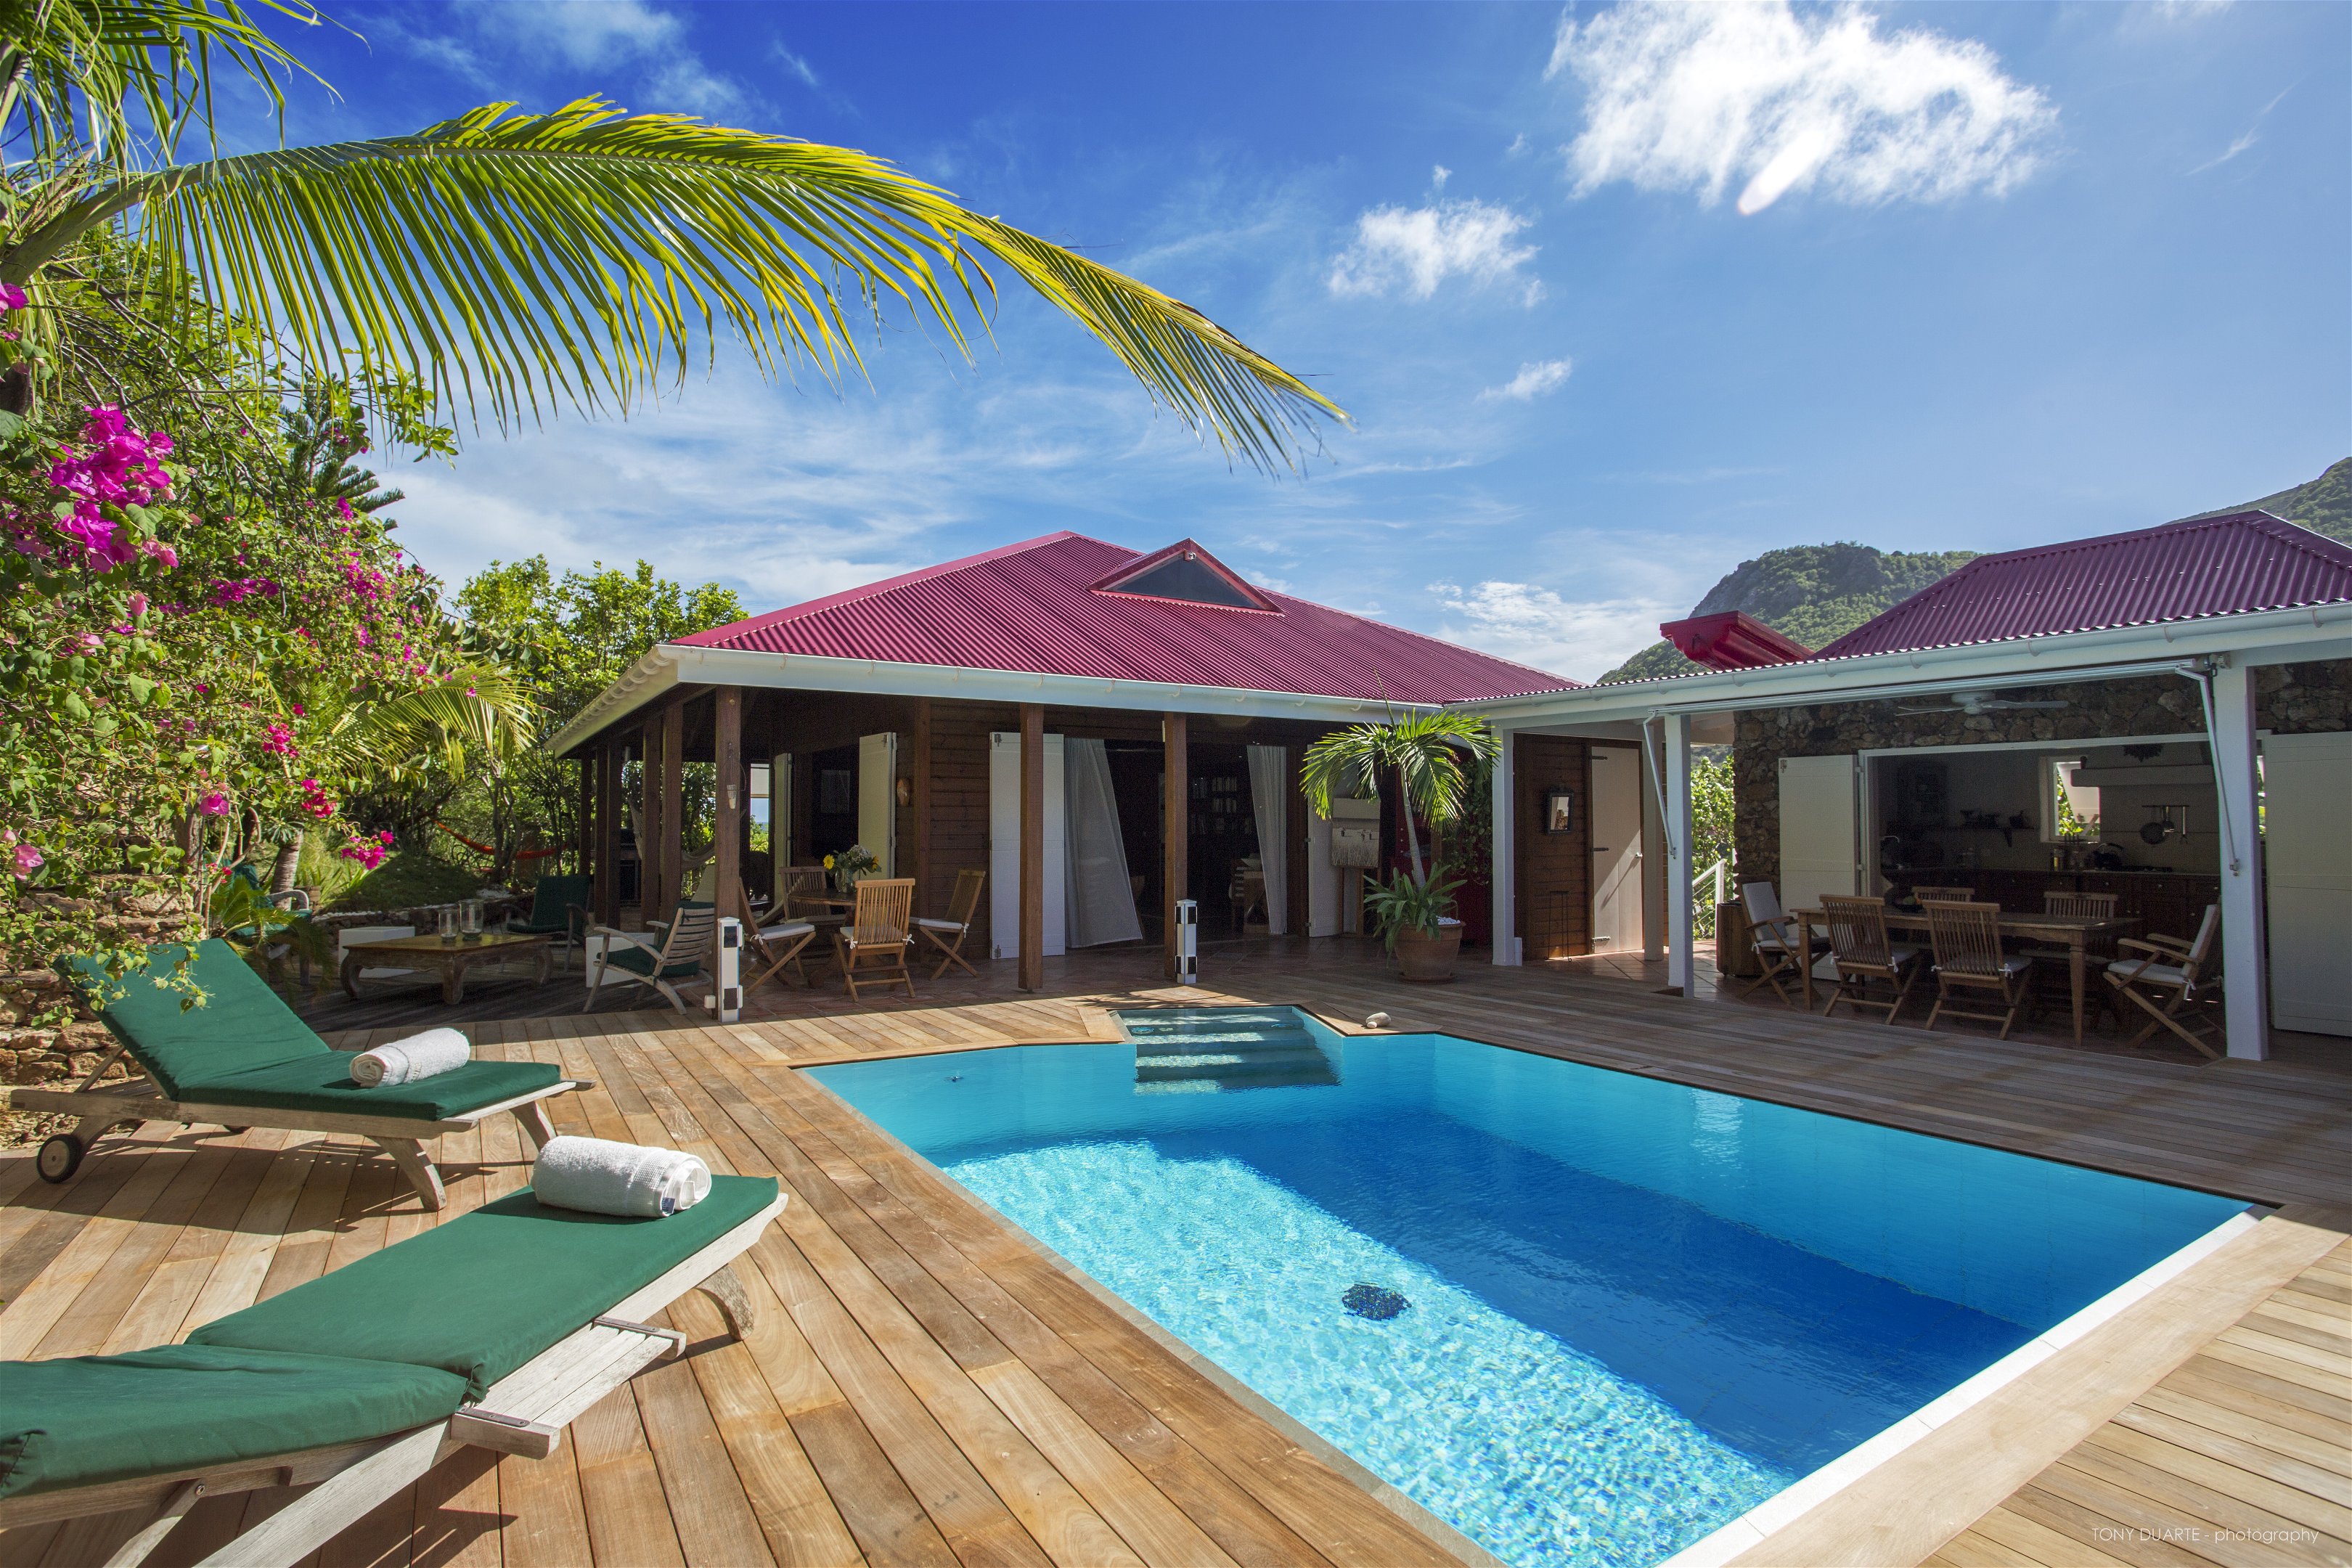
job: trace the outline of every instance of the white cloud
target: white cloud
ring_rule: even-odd
[[[548,60],[576,70],[608,69],[629,64],[642,68],[645,100],[630,107],[709,116],[740,112],[751,105],[751,96],[734,80],[713,70],[689,47],[680,18],[643,0],[499,0],[499,4],[467,5],[461,12],[479,37],[506,55],[526,60]]]
[[[1390,205],[1360,215],[1353,241],[1336,261],[1328,281],[1333,295],[1378,295],[1398,290],[1416,299],[1431,299],[1446,279],[1458,277],[1477,287],[1514,279],[1536,254],[1536,247],[1517,243],[1517,237],[1531,221],[1506,206],[1475,200],[1441,201],[1412,210]],[[1539,297],[1540,282],[1529,278],[1528,303]]]
[[[1467,590],[1447,583],[1433,585],[1444,610],[1463,619],[1446,624],[1439,635],[1496,655],[1588,681],[1657,639],[1656,626],[1681,614],[1665,601],[1637,598],[1580,602],[1567,600],[1552,590],[1530,584],[1489,580]]]
[[[1441,194],[1453,171],[1442,164],[1438,164],[1433,167],[1433,189]]]
[[[2275,95],[2257,112],[2249,127],[2221,153],[2187,171],[2191,175],[2201,174],[2231,161],[2258,144],[2260,140],[2259,126],[2293,89],[2289,88]]]
[[[1572,366],[1570,359],[1559,359],[1523,363],[1512,380],[1502,385],[1486,389],[1479,394],[1479,401],[1505,399],[1527,402],[1558,389],[1570,376]]]
[[[1532,151],[1532,144],[1528,136],[1524,132],[1518,132],[1505,151],[1505,157],[1514,157],[1524,156]]]
[[[814,89],[823,86],[817,73],[806,58],[794,53],[779,41],[772,50],[779,62],[806,86]]]
[[[1632,0],[1581,25],[1563,17],[1546,76],[1572,75],[1586,90],[1584,127],[1565,153],[1580,195],[1620,180],[1653,191],[1695,190],[1710,205],[1738,182],[1740,212],[1758,213],[1791,190],[1811,189],[1846,204],[1946,200],[1979,189],[1999,195],[2032,174],[2057,113],[2042,91],[2011,79],[1986,46],[1918,27],[1882,33],[1879,17],[1857,6],[1799,15],[1786,0],[1711,5]]]

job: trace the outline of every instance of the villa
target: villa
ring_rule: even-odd
[[[240,1015],[316,1065],[457,1025],[470,1069],[538,1086],[383,1145],[382,1116],[238,1118],[192,1090],[40,1181],[27,1151],[0,1158],[0,1356],[54,1418],[0,1452],[0,1561],[30,1563],[874,1564],[1603,1568],[2341,1563],[2352,1560],[2352,549],[2255,511],[1983,557],[1819,651],[1736,615],[1669,624],[1698,673],[1593,688],[1254,585],[1190,540],[1146,553],[1061,532],[658,645],[547,743],[580,764],[579,834],[599,923],[676,932],[712,920],[700,890],[789,913],[811,868],[859,845],[921,918],[972,895],[966,957],[879,997],[782,974],[709,1010],[600,1003],[576,970],[451,1001],[398,980],[297,1013],[235,961]],[[1813,1007],[1733,978],[1758,952],[1727,867],[1692,865],[1691,767],[1704,747],[1734,748],[1738,878],[1805,920],[1849,895],[1894,921],[1912,895],[2075,937],[2032,965],[2062,1023],[2033,1039],[1974,1024],[1821,1016],[1843,949],[1782,975]],[[1300,753],[1345,726],[1453,707],[1499,732],[1487,871],[1460,909],[1474,951],[1451,985],[1408,985],[1364,925],[1362,887],[1408,852],[1395,795],[1307,808]],[[91,1458],[63,1443],[75,1365],[197,1376],[223,1363],[278,1400],[316,1362],[409,1402],[329,1442],[337,1412],[299,1405],[290,1436],[191,1399],[117,1405],[140,1440]],[[2113,957],[2084,931],[2190,939],[2220,1034],[2078,1050]],[[581,1226],[536,1153],[551,1131],[651,1146],[716,1173],[706,1204]],[[118,1031],[166,1070],[221,1019],[151,1002]],[[712,768],[707,861],[688,858],[687,765]],[[1182,900],[1215,937],[1195,978],[1174,966]],[[1701,953],[1686,878],[1720,906],[1717,960]],[[2051,900],[2104,910],[2049,927]]]

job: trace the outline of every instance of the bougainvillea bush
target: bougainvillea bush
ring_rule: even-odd
[[[5,857],[0,953],[10,969],[40,968],[61,952],[122,949],[154,923],[121,921],[125,900],[169,915],[182,935],[202,929],[218,887],[241,861],[267,865],[297,833],[319,835],[361,865],[377,865],[391,847],[376,825],[350,821],[341,799],[385,763],[381,744],[364,744],[371,711],[496,677],[467,664],[437,605],[437,585],[391,542],[389,523],[315,492],[282,439],[284,393],[238,330],[188,300],[110,289],[100,252],[84,298],[60,300],[61,321],[27,333],[22,299],[0,292],[0,367],[15,360],[11,399],[26,411],[0,414],[0,857]]]

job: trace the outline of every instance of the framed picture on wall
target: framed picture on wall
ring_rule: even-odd
[[[1544,832],[1548,834],[1560,834],[1573,831],[1575,795],[1573,789],[1557,788],[1547,791],[1545,797]]]

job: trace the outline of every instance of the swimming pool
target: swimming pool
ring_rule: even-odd
[[[1347,1038],[1289,1009],[1124,1014],[1129,1044],[1011,1047],[808,1069],[860,1111],[1205,1356],[1489,1551],[1511,1563],[1647,1568],[1861,1443],[2242,1210],[2241,1202],[1436,1035]]]

